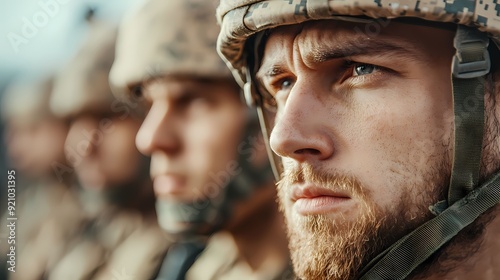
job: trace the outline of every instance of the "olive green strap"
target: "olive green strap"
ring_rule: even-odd
[[[474,188],[478,184],[482,147],[484,124],[484,83],[481,81],[482,77],[468,80],[453,78],[455,121],[455,142],[453,168],[451,175],[448,197],[448,204],[452,204],[464,196]]]
[[[457,32],[454,44],[457,51],[453,63],[453,79],[452,77],[455,122],[455,134],[453,167],[450,182],[448,197],[448,205],[451,205],[471,191],[478,184],[482,147],[484,127],[484,80],[483,76],[489,72],[490,68],[490,62],[488,50],[487,51],[489,40],[487,34],[468,27],[459,26]]]
[[[496,176],[481,187],[474,190],[444,211],[438,216],[429,221],[401,239],[373,260],[368,265],[362,273],[361,280],[389,279],[393,280],[400,279],[404,279],[425,260],[429,257],[439,248],[451,239],[463,229],[483,213],[500,202],[500,171]]]

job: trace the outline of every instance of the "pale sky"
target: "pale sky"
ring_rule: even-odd
[[[39,73],[46,73],[57,69],[62,63],[74,53],[85,31],[84,15],[89,6],[97,9],[96,16],[112,20],[118,22],[122,15],[130,6],[138,4],[141,0],[109,0],[103,1],[87,0],[0,0],[0,87],[11,73],[20,73],[24,75],[35,75]]]

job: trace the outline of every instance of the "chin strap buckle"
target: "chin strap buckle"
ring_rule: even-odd
[[[452,66],[452,73],[455,78],[466,79],[481,77],[489,73],[491,66],[490,58],[488,50],[489,38],[485,32],[481,32],[473,28],[464,26],[458,26],[457,33],[454,40],[454,46],[457,51],[453,59]]]

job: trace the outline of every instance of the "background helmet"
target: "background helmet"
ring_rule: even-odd
[[[97,112],[106,112],[111,111],[112,102],[115,101],[110,89],[108,79],[109,73],[114,57],[114,49],[116,37],[116,28],[111,24],[93,19],[89,22],[88,33],[83,44],[77,53],[61,71],[56,78],[52,95],[50,102],[51,109],[57,116],[64,117],[69,117],[74,116],[86,111]]]
[[[115,93],[122,94],[132,86],[156,77],[172,75],[183,75],[213,78],[232,78],[231,73],[215,51],[216,41],[219,30],[215,17],[216,1],[185,0],[163,1],[155,0],[146,2],[127,16],[120,28],[116,50],[116,59],[110,74],[110,80]]]
[[[120,28],[117,43],[115,60],[110,75],[111,85],[116,96],[133,98],[134,90],[139,88],[143,84],[153,79],[167,76],[224,79],[234,81],[232,75],[216,52],[216,40],[220,29],[216,22],[215,13],[217,0],[149,0],[126,17]],[[261,186],[272,178],[268,163],[259,165],[250,163],[240,152],[237,160],[243,171],[233,178],[215,198],[189,203],[157,201],[158,220],[163,229],[172,234],[180,234],[183,238],[190,234],[209,233],[216,231],[229,219],[234,203],[251,195],[257,186]],[[255,111],[249,109],[246,129],[242,139],[258,134],[259,129]],[[188,229],[180,230],[172,226],[180,223],[189,224]]]

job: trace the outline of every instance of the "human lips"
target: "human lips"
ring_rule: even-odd
[[[180,195],[185,192],[186,180],[184,176],[176,174],[161,174],[163,175],[158,175],[154,177],[153,183],[153,187],[156,195],[160,197],[175,197]]]
[[[346,192],[310,185],[297,185],[293,187],[291,198],[295,210],[301,215],[324,214],[334,212],[352,199]]]

